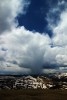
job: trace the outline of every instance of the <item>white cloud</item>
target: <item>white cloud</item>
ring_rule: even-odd
[[[25,1],[27,0],[0,0],[0,34],[7,30],[10,30],[14,27],[18,25],[17,24],[19,23],[15,22],[15,20],[16,22],[15,17],[17,17],[17,15],[21,13],[24,14],[25,14],[25,11],[27,11],[23,8],[27,8],[27,7],[29,4],[30,3]]]
[[[56,5],[55,6],[51,6],[51,8],[50,8],[48,13],[47,14],[47,18],[46,18],[48,22],[48,28],[52,30],[55,26],[56,27],[61,19],[60,15],[62,15],[62,17],[65,17],[61,14],[64,12],[65,13],[66,8],[67,10],[67,1],[63,0],[58,0]]]
[[[47,19],[48,17],[47,21],[48,19],[48,25],[49,27],[53,32],[52,40],[53,50],[52,49],[48,50],[52,56],[50,57],[47,56],[49,60],[52,58],[54,59],[53,62],[54,60],[57,65],[66,66],[67,66],[67,19],[66,21],[67,17],[67,2],[63,1],[59,1],[56,7],[55,8],[51,8],[48,14],[49,15],[54,14],[54,16],[52,17],[48,16]],[[59,21],[56,17],[56,15],[58,15]],[[62,8],[61,5],[62,7],[63,5],[64,9],[60,9]],[[56,22],[57,19],[57,24]],[[48,52],[47,55],[49,54]]]
[[[57,69],[52,69],[48,68],[50,69],[43,69],[43,73],[49,73],[47,74],[51,73],[55,73],[60,71]]]
[[[26,68],[30,68],[35,73],[38,71],[40,71],[42,66],[43,66],[44,62],[43,62],[45,51],[46,53],[48,46],[49,48],[49,43],[50,45],[51,41],[48,35],[41,34],[37,32],[35,33],[27,30],[23,27],[19,27],[21,28],[14,28],[11,32],[10,34],[9,32],[4,35],[1,36],[1,42],[2,40],[1,44],[2,42],[1,48],[4,48],[8,51],[4,51],[5,53],[5,61],[7,62],[12,62],[13,64],[13,61],[17,62],[18,66]],[[8,65],[10,66],[11,63]]]
[[[65,10],[65,11],[61,13],[60,17],[60,21],[57,26],[53,28],[53,31],[54,35],[53,40],[54,44],[63,46],[66,45],[67,45],[67,19],[66,21],[67,15],[67,10]]]
[[[32,70],[32,73],[38,73],[39,71],[39,74],[42,70],[44,65],[46,66],[43,68],[52,68],[50,69],[54,68],[53,69],[57,67],[58,68],[57,64],[58,65],[64,65],[62,66],[66,65],[66,60],[67,62],[66,58],[67,52],[66,53],[67,49],[66,45],[65,47],[54,46],[56,47],[51,48],[50,43],[51,45],[52,40],[50,39],[48,35],[37,33],[39,32],[35,32],[35,33],[25,29],[24,27],[21,27],[17,28],[12,29],[12,30],[10,33],[8,32],[3,35],[1,35],[1,50],[2,50],[1,52],[4,52],[5,57],[5,59],[6,60],[2,61],[2,64],[6,62],[7,64],[8,62],[7,66],[12,66],[13,63],[15,67],[18,66],[17,68],[25,68],[30,69],[31,72]],[[2,48],[6,49],[3,51]],[[8,67],[5,69],[9,69],[9,67]],[[18,69],[16,70],[20,71]],[[3,57],[4,59],[4,56],[2,56]],[[12,68],[13,70],[13,67]]]
[[[65,1],[63,0],[62,1],[58,0],[58,4],[59,6],[65,4]]]
[[[61,64],[63,67],[67,65],[67,31],[67,19],[66,21],[67,15],[67,10],[63,11],[59,16],[60,17],[60,21],[58,21],[57,25],[53,26],[53,22],[52,24],[50,20],[50,19],[48,20],[49,24],[51,23],[51,27],[53,32],[53,37],[51,38],[46,34],[45,33],[41,34],[42,33],[30,31],[26,29],[25,28],[24,26],[16,28],[16,27],[14,26],[18,24],[14,22],[16,16],[20,13],[24,14],[25,12],[24,7],[30,4],[29,3],[23,0],[22,0],[23,4],[21,8],[21,0],[10,0],[12,1],[6,0],[1,0],[0,3],[0,35],[1,33],[0,38],[0,72],[3,73],[8,72],[28,73],[32,72],[33,73],[48,72],[48,68],[49,69],[50,69],[49,71],[54,72],[52,71],[56,72],[57,71],[56,68],[59,69]],[[54,8],[52,11],[52,14],[54,11],[58,11],[59,10]],[[43,71],[43,67],[44,65],[44,69]],[[22,8],[22,13],[21,11]],[[4,31],[4,35],[3,33]],[[51,46],[52,44],[52,48]]]
[[[60,52],[58,52],[58,54],[56,56],[57,63],[61,65],[61,66],[66,65],[67,67],[67,19],[66,21],[67,17],[67,8],[63,11],[62,12],[59,17],[60,17],[60,21],[58,22],[57,26],[53,27],[52,28],[54,34],[53,35],[53,39],[52,37],[53,44],[54,46],[58,46],[59,50],[60,48]]]
[[[56,57],[57,61],[57,63],[60,63],[62,65],[67,65],[67,55],[63,54],[63,55],[58,54]]]

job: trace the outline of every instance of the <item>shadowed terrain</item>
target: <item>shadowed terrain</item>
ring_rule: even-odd
[[[67,90],[47,90],[35,89],[37,90],[29,89],[21,89],[23,90],[19,89],[21,90],[0,90],[0,100],[67,100]]]

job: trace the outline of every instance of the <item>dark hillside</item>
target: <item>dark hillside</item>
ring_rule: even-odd
[[[0,90],[0,100],[67,100],[67,90],[42,90],[38,89],[40,90],[36,89],[37,90],[29,89],[24,89],[22,90]]]

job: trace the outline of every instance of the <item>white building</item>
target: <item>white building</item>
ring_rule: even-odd
[[[38,89],[36,88],[46,89],[47,88],[43,81],[43,80],[35,78],[32,77],[32,76],[28,76],[23,79],[17,79],[15,83],[15,87],[23,88],[21,87],[25,88],[29,88]],[[38,82],[38,80],[39,80],[39,81]]]

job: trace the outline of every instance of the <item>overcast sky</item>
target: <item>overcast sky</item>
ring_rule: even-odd
[[[67,72],[67,0],[0,0],[0,74],[39,74],[46,73],[63,72]]]

